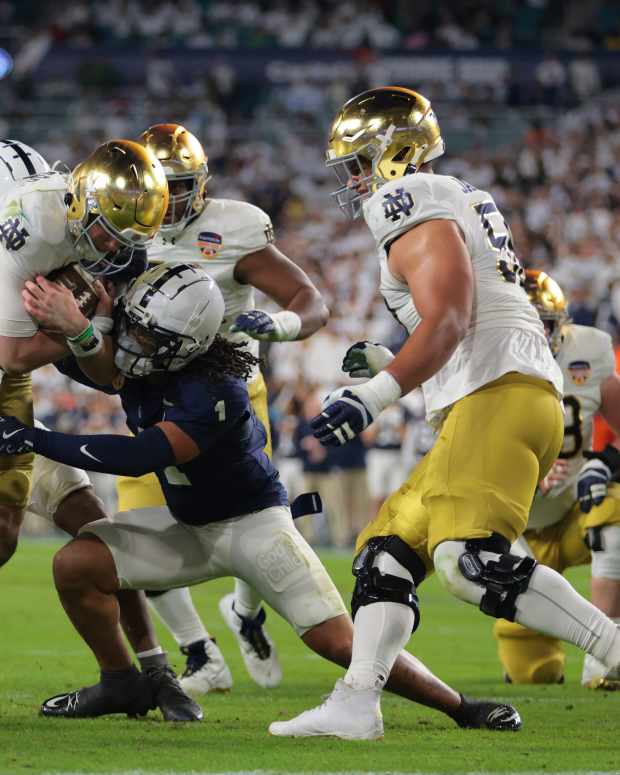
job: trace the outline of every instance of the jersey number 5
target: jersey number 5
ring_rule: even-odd
[[[496,267],[503,279],[507,282],[523,285],[525,276],[523,268],[515,253],[510,230],[494,202],[489,200],[474,205],[474,209],[479,216],[490,245],[498,254]]]

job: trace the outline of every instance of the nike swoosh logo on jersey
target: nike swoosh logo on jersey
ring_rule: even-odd
[[[8,434],[5,430],[2,434],[3,439],[7,439],[22,431],[24,429],[18,429],[14,431],[9,433]]]
[[[85,444],[80,447],[80,452],[86,456],[89,457],[97,462],[102,462],[101,460],[90,453],[87,449],[87,445]]]

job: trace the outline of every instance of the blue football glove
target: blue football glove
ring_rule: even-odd
[[[288,341],[296,339],[301,329],[301,320],[297,314],[286,310],[272,314],[259,310],[250,310],[237,316],[230,329],[230,333],[242,332],[257,340],[278,342],[283,341]]]
[[[589,513],[593,506],[597,506],[601,504],[607,495],[608,483],[620,469],[620,453],[614,446],[608,445],[602,452],[584,451],[584,456],[588,461],[580,470],[577,481],[577,493],[580,509],[584,513]]]
[[[12,416],[0,416],[0,455],[12,455],[28,453],[33,451],[34,447],[34,429]]]
[[[361,341],[352,345],[345,354],[342,365],[342,371],[348,374],[353,378],[372,378],[387,366],[394,359],[394,354],[386,347],[378,343],[374,343],[369,341]]]
[[[374,420],[374,416],[361,398],[355,392],[355,387],[341,388],[329,394],[323,404],[323,411],[310,422],[314,435],[323,446],[337,446],[346,444],[370,425]]]

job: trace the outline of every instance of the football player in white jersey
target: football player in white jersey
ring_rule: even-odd
[[[43,277],[53,270],[79,261],[96,273],[110,272],[130,262],[131,256],[125,250],[142,244],[155,234],[167,206],[167,184],[160,163],[135,142],[117,141],[100,146],[70,177],[48,171],[43,164],[28,168],[29,153],[16,142],[4,141],[0,148],[5,171],[15,177],[23,172],[17,166],[18,160],[31,175],[8,186],[0,194],[0,373],[4,372],[0,392],[0,409],[17,414],[32,425],[32,399],[30,373],[35,368],[59,359],[73,349],[96,375],[97,365],[109,342],[76,308],[75,328],[67,339],[42,330],[35,319],[36,297],[40,287],[50,286]],[[0,564],[5,563],[14,553],[31,480],[32,456],[4,459],[0,472]],[[23,297],[24,285],[32,290]]]
[[[39,154],[18,141],[0,141],[0,371],[0,411],[12,412],[31,425],[33,411],[30,371],[74,352],[83,370],[99,380],[105,378],[111,320],[105,317],[101,303],[92,322],[83,316],[69,290],[43,279],[52,270],[79,262],[93,274],[116,274],[134,269],[134,253],[139,253],[157,230],[167,208],[168,194],[166,178],[159,162],[139,144],[121,139],[100,145],[69,177],[52,171]],[[155,688],[155,700],[167,720],[201,719],[202,710],[183,694],[160,649],[138,593],[120,596],[124,626],[145,673],[130,676],[134,682],[148,681]],[[42,459],[35,462],[33,498],[36,510],[56,520],[57,525],[74,535],[82,524],[101,516],[101,508],[83,475],[62,477]],[[33,476],[33,455],[25,454],[0,459],[0,564],[7,562],[15,551]],[[45,331],[39,322],[43,304],[49,305]],[[69,328],[59,326],[59,313],[68,313]]]
[[[492,616],[506,618],[574,643],[612,668],[620,663],[620,633],[612,621],[578,594],[561,575],[529,558],[511,553],[511,546],[525,528],[535,489],[557,458],[564,435],[561,404],[562,376],[550,350],[543,327],[522,286],[523,271],[515,255],[509,231],[490,194],[449,176],[432,174],[432,162],[445,151],[438,124],[428,99],[404,87],[385,87],[364,92],[346,103],[332,125],[326,157],[343,185],[334,195],[343,209],[354,217],[362,214],[378,245],[383,299],[410,335],[398,354],[368,382],[331,393],[314,423],[315,435],[325,444],[343,444],[367,428],[382,410],[421,384],[429,417],[441,430],[434,446],[400,489],[393,493],[358,539],[353,598],[354,636],[351,666],[325,703],[289,721],[272,723],[271,734],[291,736],[330,735],[368,740],[382,733],[380,694],[396,654],[404,647],[420,620],[416,588],[434,567],[447,590]]]
[[[527,270],[526,288],[545,325],[553,352],[564,376],[564,441],[557,463],[538,489],[530,513],[527,528],[518,546],[540,562],[562,573],[566,568],[592,562],[592,603],[620,625],[620,485],[610,482],[620,471],[620,452],[611,445],[600,453],[590,453],[594,415],[599,412],[616,432],[620,432],[620,378],[615,371],[615,357],[610,335],[595,328],[572,324],[568,317],[566,300],[559,286],[543,271]],[[518,683],[557,683],[564,679],[564,653],[559,640],[527,629],[515,623],[500,618],[494,628],[501,660],[508,680]],[[594,688],[609,688],[620,681],[620,673],[611,673],[594,656],[586,655],[581,683]]]
[[[284,341],[306,338],[326,323],[328,312],[320,294],[303,271],[277,249],[270,217],[260,209],[246,202],[207,197],[208,161],[203,148],[195,136],[178,124],[157,124],[140,135],[139,141],[156,155],[164,167],[170,190],[170,204],[159,233],[148,251],[149,260],[201,264],[216,281],[224,297],[226,308],[220,334],[233,342],[241,343],[254,356],[258,355],[259,340]],[[218,647],[210,637],[192,602],[189,590],[183,588],[162,592],[147,593],[151,603],[173,634],[187,659],[187,666],[181,680],[183,687],[195,694],[203,694],[211,689],[228,690],[232,684],[231,674]],[[234,595],[228,595],[220,601],[220,610],[235,635],[250,676],[262,687],[272,687],[280,682],[282,674],[275,647],[263,627],[264,615],[260,598],[246,583],[237,580]],[[137,478],[119,477],[119,511],[157,507],[165,509],[165,499],[155,475]],[[258,367],[254,367],[248,385],[250,398],[255,412],[267,430],[267,454],[271,454],[266,386]],[[255,289],[262,291],[283,309],[272,315],[255,308]]]

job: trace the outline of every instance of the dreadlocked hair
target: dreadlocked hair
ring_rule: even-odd
[[[260,364],[261,360],[244,349],[245,342],[234,343],[216,334],[213,342],[205,354],[195,359],[190,366],[191,369],[212,382],[222,381],[225,377],[234,377],[247,381],[252,373],[253,367]]]

